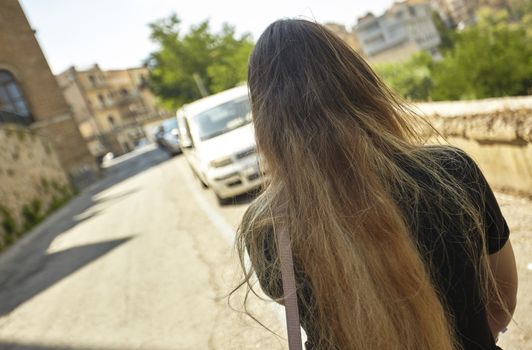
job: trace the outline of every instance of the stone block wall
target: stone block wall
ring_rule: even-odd
[[[475,159],[492,186],[498,189],[532,196],[532,95],[523,97],[503,98],[469,101],[423,103],[415,105],[423,115],[425,115],[438,132],[450,143],[463,149]]]
[[[61,91],[35,36],[35,32],[28,21],[18,0],[0,0],[0,70],[4,70],[13,76],[23,95],[33,120],[33,128],[39,129],[39,133],[46,133],[53,144],[61,163],[77,186],[82,188],[92,181],[96,180],[99,174],[99,170],[95,160],[91,155],[82,137],[74,120],[69,106],[65,100]]]
[[[0,124],[0,250],[12,243],[23,233],[41,221],[44,217],[67,201],[74,194],[69,179],[61,164],[51,141],[34,130],[21,126],[12,124]]]

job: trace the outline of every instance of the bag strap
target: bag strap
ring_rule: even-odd
[[[289,350],[302,350],[302,345],[300,325],[295,278],[291,246],[287,230],[284,226],[276,231],[277,244],[281,266],[282,280],[284,300],[286,319]]]

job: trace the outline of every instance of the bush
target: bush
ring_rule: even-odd
[[[456,34],[454,48],[446,53],[443,60],[434,64],[432,75],[433,79],[433,88],[430,94],[434,100],[477,99],[492,97],[524,95],[529,94],[532,84],[532,47],[529,43],[532,38],[528,38],[525,27],[523,22],[509,23],[507,11],[494,12],[490,9],[482,9],[478,15],[478,23]]]
[[[17,235],[17,227],[16,223],[14,219],[8,210],[4,207],[0,205],[0,215],[2,218],[1,226],[5,234],[4,245],[7,245],[13,242]]]
[[[30,229],[42,221],[44,217],[41,212],[42,207],[42,203],[39,199],[35,199],[28,205],[24,205],[22,208],[22,215],[24,219],[24,224],[23,224],[25,231]]]
[[[376,65],[375,69],[390,87],[405,98],[413,100],[451,100],[480,99],[492,97],[526,95],[532,93],[532,44],[532,33],[530,29],[532,22],[532,16],[526,16],[516,21],[510,21],[507,11],[496,11],[485,7],[478,12],[478,20],[476,24],[447,36],[453,40],[452,44],[447,43],[442,61],[434,62],[427,53],[416,54],[408,62],[383,65]]]
[[[425,100],[429,98],[432,85],[431,70],[432,58],[427,52],[421,52],[414,55],[407,61],[403,63],[382,64],[374,66],[377,72],[390,88],[400,95],[410,100]]]

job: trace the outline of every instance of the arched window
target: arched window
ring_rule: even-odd
[[[19,86],[11,73],[5,70],[0,70],[0,111],[4,111],[13,113],[23,118],[31,119],[31,115],[26,101]]]

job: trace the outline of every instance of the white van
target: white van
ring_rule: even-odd
[[[221,204],[227,203],[228,199],[256,188],[262,184],[263,180],[259,169],[250,108],[247,86],[241,86],[201,99],[189,104],[178,110],[177,115],[182,150],[194,173],[204,186],[212,188]]]

